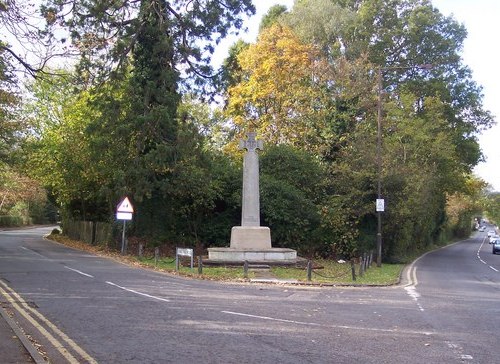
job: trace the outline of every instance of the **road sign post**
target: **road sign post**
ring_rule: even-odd
[[[121,254],[123,255],[126,253],[127,247],[125,235],[126,227],[126,221],[132,220],[132,216],[134,211],[133,206],[127,196],[118,204],[116,211],[116,216],[117,220],[123,220],[122,242],[121,247]]]

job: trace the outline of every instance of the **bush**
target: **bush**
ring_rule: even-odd
[[[5,227],[9,227],[22,226],[23,224],[23,220],[22,218],[18,216],[4,215],[0,215],[0,226]]]

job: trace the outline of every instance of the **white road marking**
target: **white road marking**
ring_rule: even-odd
[[[90,278],[94,278],[95,277],[91,275],[75,269],[71,268],[67,266],[63,266],[67,269],[82,275]]]
[[[48,259],[48,258],[28,248],[23,246],[21,246],[21,248],[28,251],[33,254],[38,256],[44,259]]]
[[[221,311],[222,313],[257,319],[288,323],[295,324],[311,326],[316,326],[333,328],[353,330],[366,331],[380,332],[391,333],[402,333],[415,334],[429,336],[433,335],[433,333],[425,331],[402,330],[398,329],[387,329],[373,328],[353,326],[343,325],[329,325],[307,322],[291,320],[276,318],[265,316],[254,315],[231,311]]]
[[[41,313],[27,304],[22,297],[18,294],[4,282],[0,281],[0,292],[9,302],[16,311],[30,322],[56,349],[63,356],[72,364],[76,364],[80,363],[64,346],[62,342],[56,338],[50,333],[36,320],[34,316],[37,318],[63,340],[67,343],[69,347],[79,354],[83,359],[92,364],[97,364],[97,361],[87,353],[70,338],[55,325],[41,314]]]
[[[407,272],[407,279],[409,283],[409,284],[404,287],[404,288],[409,296],[415,301],[418,308],[422,313],[424,310],[423,306],[421,304],[418,299],[422,296],[417,292],[416,287],[419,284],[416,273],[417,267],[416,269],[415,263],[419,260],[417,259],[412,263]]]
[[[229,311],[222,311],[222,313],[253,318],[257,318],[258,319],[276,321],[296,324],[314,326],[321,326],[320,324],[314,323],[304,322],[291,320],[274,318],[265,316],[260,316],[248,314]]]
[[[481,258],[480,253],[483,246],[484,245],[487,238],[488,237],[485,237],[482,242],[477,252],[477,257],[479,260],[481,262],[486,265],[491,269],[496,272],[499,272],[499,270],[490,265],[485,261]]]
[[[111,285],[126,291],[129,292],[146,297],[161,301],[166,302],[170,302],[170,300],[168,299],[163,298],[155,296],[140,292],[136,291],[135,290],[120,286],[112,282],[106,281],[107,284]]]

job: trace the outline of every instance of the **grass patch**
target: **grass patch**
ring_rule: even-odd
[[[312,273],[311,280],[313,282],[337,284],[358,284],[381,285],[388,285],[397,283],[404,264],[384,264],[379,268],[374,264],[360,276],[360,267],[357,263],[355,267],[356,280],[353,281],[351,264],[349,262],[343,263],[339,263],[335,261],[323,260],[315,261],[315,267],[321,265],[322,269],[314,268]],[[306,282],[307,280],[307,270],[296,268],[274,267],[272,269],[273,274],[280,279],[295,279]]]
[[[192,270],[189,265],[187,267],[184,261],[184,264],[179,266],[178,274],[185,276],[191,276],[204,279],[223,280],[245,280],[243,267],[227,267],[219,266],[215,267],[209,266],[203,266],[202,273],[200,276],[198,273],[198,267],[195,265]],[[160,270],[170,272],[175,272],[175,258],[169,257],[160,259],[156,262],[151,258],[144,258],[134,257],[134,259],[142,266]],[[248,278],[254,278],[254,273],[252,272],[248,272]]]
[[[156,262],[153,258],[144,257],[140,258],[132,255],[122,255],[116,251],[103,246],[93,246],[83,242],[73,240],[61,234],[51,234],[47,238],[80,250],[91,252],[98,255],[110,257],[123,263],[166,272],[195,278],[225,281],[245,281],[256,277],[256,273],[250,270],[246,279],[242,267],[203,266],[202,275],[198,274],[198,267],[191,268],[185,264],[180,265],[178,273],[175,269],[175,259],[171,257],[163,257]],[[384,264],[378,269],[374,263],[361,277],[359,264],[355,265],[356,280],[353,282],[350,262],[343,263],[327,260],[315,260],[311,283],[378,285],[388,285],[397,283],[404,264]],[[271,272],[276,278],[286,280],[296,280],[300,282],[307,282],[307,272],[306,268],[282,267],[272,267]]]

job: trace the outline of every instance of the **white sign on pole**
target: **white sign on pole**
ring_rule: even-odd
[[[385,203],[384,199],[376,199],[376,212],[384,212],[385,210]]]
[[[116,215],[116,219],[119,220],[132,220],[132,213],[128,212],[117,212]]]
[[[177,255],[193,257],[193,249],[187,248],[176,248],[176,253]]]
[[[193,249],[187,248],[178,248],[177,246],[176,251],[176,257],[175,268],[177,272],[179,269],[179,256],[188,256],[190,257],[191,269],[193,269],[193,259],[194,253]]]

